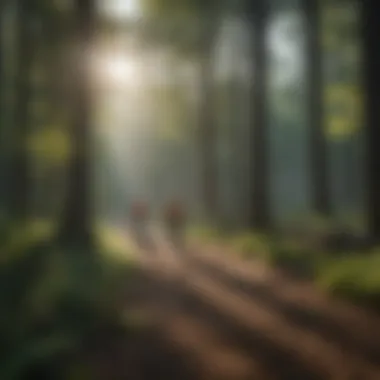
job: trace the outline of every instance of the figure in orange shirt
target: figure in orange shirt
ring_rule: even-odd
[[[172,241],[177,247],[182,245],[184,242],[184,233],[186,222],[186,217],[184,208],[181,202],[174,200],[167,205],[165,212],[165,221],[166,227]]]

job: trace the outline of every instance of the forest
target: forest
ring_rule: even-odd
[[[380,379],[380,137],[378,15],[372,0],[0,0],[0,379],[122,380],[163,379],[251,380],[282,379],[307,380]]]

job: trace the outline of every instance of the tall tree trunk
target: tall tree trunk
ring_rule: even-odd
[[[17,4],[4,1],[0,3],[1,30],[0,45],[1,50],[0,55],[0,68],[1,72],[0,87],[0,119],[0,152],[1,158],[0,169],[1,173],[0,184],[0,210],[2,222],[8,221],[2,225],[2,235],[1,239],[7,236],[8,222],[11,215],[11,207],[10,203],[11,197],[11,185],[10,181],[11,177],[11,155],[13,146],[12,131],[14,126],[12,122],[14,114],[13,105],[13,100],[15,91],[14,78],[14,68],[10,69],[10,63],[13,63],[15,58],[15,48],[14,39],[6,38],[6,31],[10,29],[14,33],[17,27],[16,12]]]
[[[5,18],[4,6],[0,6],[0,153],[1,151],[0,158],[0,228],[2,228],[2,224],[5,212],[5,186],[4,186],[6,178],[5,172],[6,168],[6,155],[4,151],[5,149],[5,131],[4,133],[5,125],[5,116],[6,112],[5,95],[4,83],[5,81],[5,68],[4,57],[5,49],[4,45],[3,32],[5,31],[4,24],[4,16]]]
[[[216,221],[218,213],[218,177],[217,154],[217,141],[216,126],[214,114],[214,88],[213,84],[214,64],[214,46],[218,30],[218,23],[211,21],[209,26],[206,30],[204,44],[200,59],[199,75],[200,87],[199,111],[198,120],[199,124],[200,156],[201,181],[203,204],[206,215],[211,221]]]
[[[91,247],[93,240],[91,181],[90,149],[91,137],[91,79],[89,62],[91,58],[89,52],[93,42],[95,23],[95,0],[75,0],[75,16],[74,48],[70,60],[71,80],[70,102],[72,119],[70,123],[70,131],[72,139],[72,154],[69,165],[67,181],[67,191],[61,223],[58,233],[59,243],[72,246]]]
[[[380,93],[380,54],[379,47],[380,25],[378,19],[378,14],[376,5],[374,0],[364,0],[361,2],[362,8],[362,20],[364,51],[364,83],[365,87],[366,123],[365,123],[367,142],[367,150],[368,168],[367,172],[368,180],[368,190],[367,205],[368,225],[371,236],[377,240],[380,240],[380,142],[380,109],[379,105]]]
[[[267,76],[268,58],[266,40],[266,36],[268,13],[268,6],[265,0],[250,3],[249,15],[250,19],[250,28],[253,36],[252,57],[253,78],[252,99],[253,105],[252,109],[251,132],[251,146],[252,182],[251,186],[252,192],[252,202],[250,216],[250,226],[259,230],[265,230],[271,227],[272,223],[270,204],[269,161],[269,152],[267,106]]]
[[[309,137],[311,186],[312,196],[312,207],[315,212],[323,216],[330,216],[332,212],[329,183],[327,153],[327,141],[323,126],[324,125],[323,88],[322,62],[321,55],[322,48],[321,43],[320,16],[320,0],[302,0],[304,10],[306,29],[306,64],[308,89],[307,100],[307,108],[310,132]]]
[[[31,77],[33,65],[35,46],[33,19],[35,10],[31,1],[27,0],[19,0],[17,3],[17,23],[18,27],[17,50],[16,89],[14,111],[14,123],[12,139],[14,143],[11,155],[11,174],[9,180],[10,197],[9,208],[12,218],[21,222],[27,218],[29,205],[31,184],[30,181],[30,160],[28,156],[27,143],[29,133],[30,101],[31,101],[32,89]]]

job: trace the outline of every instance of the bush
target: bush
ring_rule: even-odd
[[[315,216],[309,216],[294,221],[288,225],[284,231],[285,236],[292,236],[296,238],[311,249],[327,252],[335,256],[342,255],[346,255],[347,251],[363,252],[369,249],[372,243],[368,238],[364,230],[359,225],[355,225],[354,221],[359,222],[359,216],[350,222],[346,220],[342,221]]]
[[[324,255],[311,249],[298,241],[286,240],[278,241],[273,244],[270,257],[270,262],[272,265],[284,270],[288,273],[297,277],[308,278],[314,278],[320,265],[324,259]]]
[[[320,270],[317,281],[318,285],[323,289],[331,293],[345,298],[358,303],[363,304],[380,311],[380,255],[377,251],[373,253],[359,257],[358,256],[332,260]]]
[[[284,270],[293,275],[299,276],[312,277],[323,259],[323,257],[312,250],[300,241],[296,239],[285,239],[277,237],[271,237],[260,234],[256,234],[252,232],[248,232],[239,234],[230,239],[230,243],[233,248],[241,256],[245,258],[259,258],[271,265]]]
[[[222,242],[232,247],[232,251],[245,258],[259,258],[295,277],[315,280],[318,286],[328,292],[355,302],[375,309],[380,311],[380,249],[370,252],[369,243],[363,236],[353,234],[342,228],[335,227],[324,220],[315,220],[311,228],[305,228],[301,226],[286,233],[281,237],[271,237],[254,233],[249,231],[230,236],[221,236],[219,230],[207,229],[201,230],[203,235],[199,233],[195,235],[198,240]]]
[[[0,265],[0,339],[2,343],[0,349],[0,378],[4,380],[29,378],[36,368],[50,371],[47,378],[54,378],[56,372],[63,372],[57,363],[79,351],[88,339],[92,339],[99,331],[118,330],[119,334],[128,333],[130,328],[126,324],[123,296],[127,280],[131,277],[133,267],[127,257],[126,251],[122,253],[114,247],[110,250],[103,246],[96,252],[68,252],[49,244],[48,234],[38,229],[34,228],[17,232],[21,242],[16,244],[16,239],[9,239],[8,245],[3,247]]]

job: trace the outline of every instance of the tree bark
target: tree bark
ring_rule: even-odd
[[[307,111],[309,128],[310,172],[312,199],[312,207],[315,212],[322,216],[331,216],[332,212],[329,183],[327,153],[327,142],[324,130],[323,83],[322,61],[321,56],[322,47],[321,44],[320,11],[319,0],[303,0],[302,2],[304,11],[306,28],[306,74],[308,86],[307,99]]]
[[[10,196],[9,207],[10,216],[18,222],[24,221],[28,216],[31,184],[30,171],[30,160],[28,156],[27,143],[29,134],[30,118],[30,102],[32,93],[31,74],[35,53],[35,44],[33,24],[35,14],[35,10],[32,3],[28,0],[19,0],[17,3],[17,23],[18,27],[17,50],[16,87],[14,110],[14,124],[12,136],[13,145],[11,154],[10,175],[8,183]]]
[[[69,164],[67,180],[67,191],[61,223],[58,235],[58,240],[60,244],[86,248],[90,248],[93,243],[93,227],[91,183],[91,173],[90,156],[92,104],[90,72],[90,56],[89,52],[92,47],[95,25],[95,2],[91,0],[76,0],[75,5],[75,26],[73,51],[70,55],[71,85],[70,98],[72,121],[71,119],[70,131],[72,139],[72,154]]]
[[[4,152],[5,148],[5,135],[4,131],[5,127],[5,117],[6,111],[4,81],[5,83],[5,74],[4,55],[5,51],[3,41],[4,21],[5,14],[4,10],[4,6],[0,6],[0,224],[2,223],[5,216],[5,205],[6,189],[5,185],[6,175],[6,153]],[[0,225],[1,229],[2,225]]]
[[[267,92],[267,76],[268,58],[266,42],[267,19],[268,13],[267,4],[265,0],[260,0],[252,3],[249,10],[250,26],[253,36],[252,40],[253,44],[252,49],[252,66],[253,70],[252,99],[253,103],[251,121],[251,144],[252,148],[251,153],[252,175],[251,179],[252,201],[250,216],[250,227],[260,230],[268,230],[272,225],[270,205],[269,156],[268,125]]]
[[[200,154],[201,183],[203,203],[206,216],[214,222],[217,220],[218,212],[218,176],[217,153],[217,133],[214,112],[214,88],[213,84],[214,64],[214,47],[218,29],[218,22],[210,22],[210,26],[206,28],[205,35],[204,45],[201,51],[199,73],[200,88],[199,111],[199,126]]]
[[[374,0],[364,0],[361,2],[362,10],[362,18],[364,57],[364,68],[365,104],[365,124],[367,151],[368,168],[366,173],[368,178],[367,187],[368,191],[367,196],[367,205],[368,227],[370,235],[376,240],[380,240],[380,137],[380,109],[379,105],[380,93],[380,75],[379,71],[380,65],[380,54],[379,47],[380,25],[378,19],[378,14],[376,5]]]

